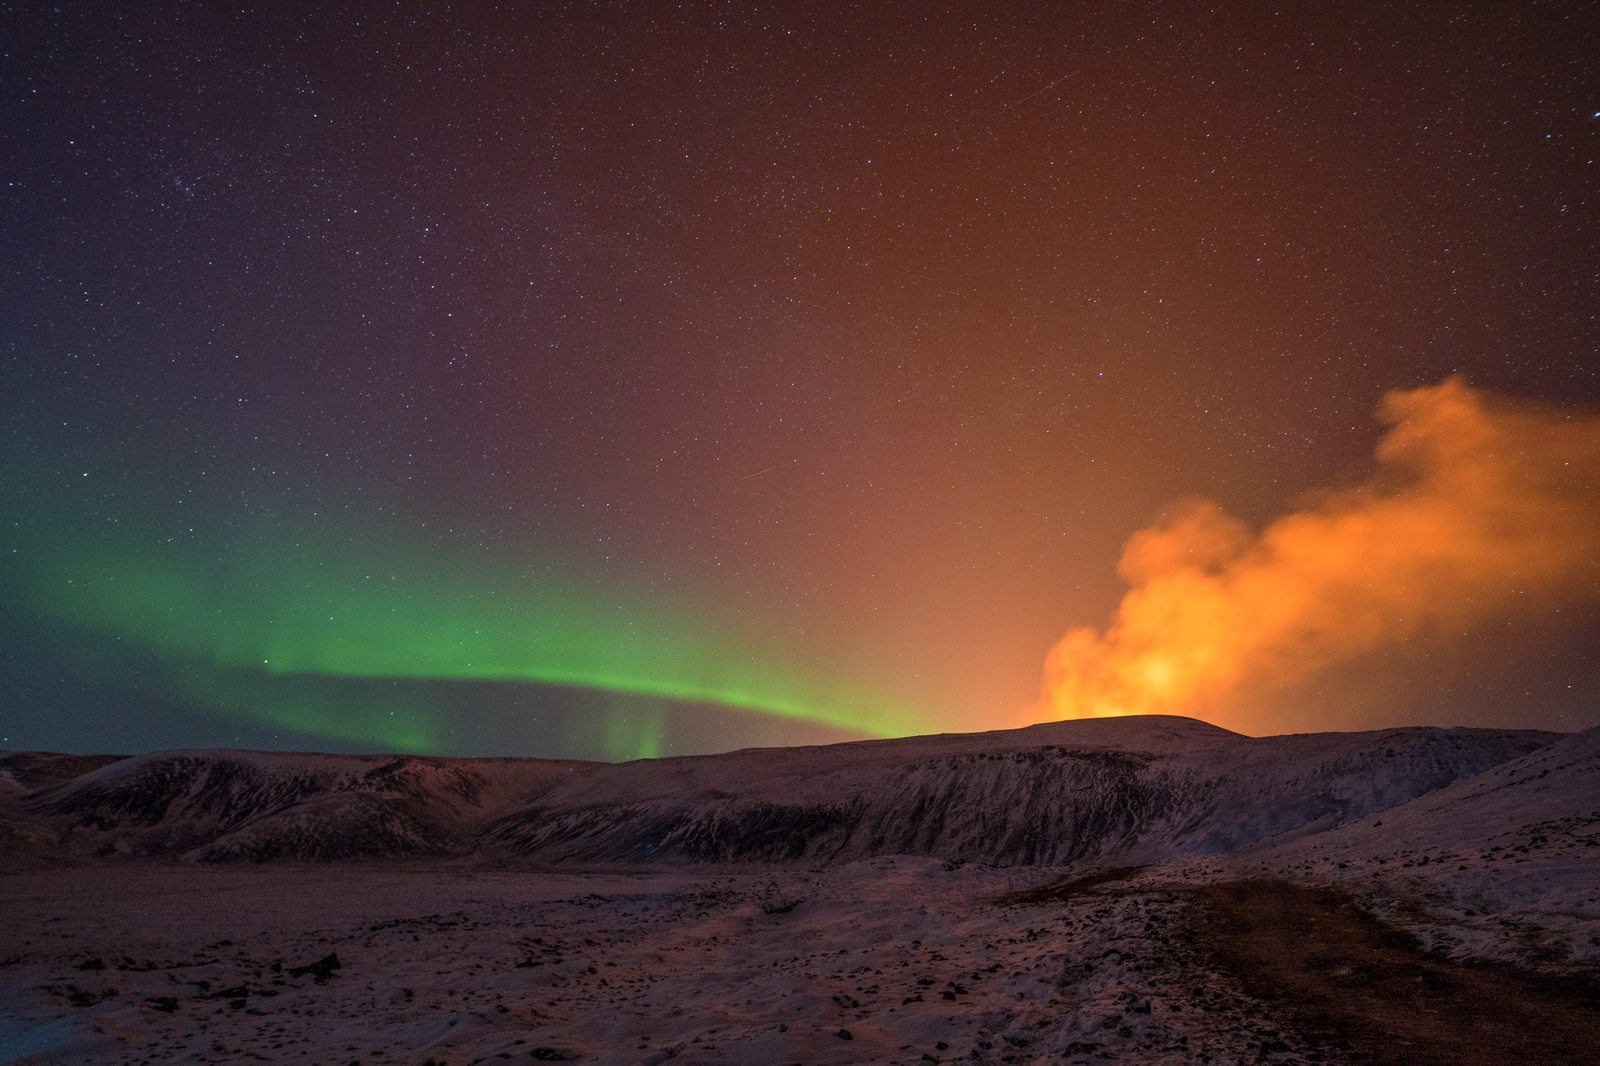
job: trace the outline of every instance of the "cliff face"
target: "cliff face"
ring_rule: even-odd
[[[762,767],[762,753],[739,753],[676,769],[669,789],[649,763],[610,767],[553,788],[549,794],[488,824],[482,839],[515,852],[550,860],[845,861],[889,854],[908,854],[1000,864],[1066,864],[1090,858],[1148,861],[1176,854],[1218,854],[1327,829],[1409,800],[1538,749],[1556,738],[1550,734],[1414,729],[1365,733],[1253,739],[1197,727],[1188,742],[1149,743],[1136,720],[1125,720],[1124,736],[1105,738],[1124,746],[1074,746],[1039,741],[1072,739],[1072,722],[1025,746],[928,752],[915,740],[880,747],[871,758],[835,759],[831,749],[799,749]]]
[[[1544,748],[1561,735],[1520,731],[1423,729],[1248,739],[1186,718],[1152,717],[1057,723],[1017,730],[611,764],[512,759],[448,759],[211,751],[168,752],[118,759],[10,754],[0,758],[0,853],[16,865],[53,859],[154,858],[204,862],[484,856],[502,861],[830,863],[898,853],[997,864],[1063,864],[1089,859],[1148,861],[1168,856],[1232,852],[1329,830],[1460,782]]]
[[[998,863],[1062,863],[1114,846],[1132,846],[1151,817],[1164,808],[1169,798],[1146,781],[1150,755],[1111,751],[1042,747],[900,760],[836,771],[792,769],[746,790],[695,789],[636,802],[622,800],[586,805],[571,787],[490,823],[484,838],[520,853],[550,858],[595,861],[670,858],[704,861],[826,862],[890,854],[924,855]]]

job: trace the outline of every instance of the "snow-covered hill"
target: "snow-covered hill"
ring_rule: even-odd
[[[519,862],[638,862],[642,861],[832,863],[895,853],[999,864],[1061,864],[1093,859],[1146,862],[1177,856],[1224,854],[1339,828],[1548,750],[1562,735],[1525,731],[1416,728],[1249,739],[1185,717],[1152,716],[1053,723],[1023,729],[609,764],[516,759],[452,759],[183,750],[73,765],[54,756],[0,755],[0,849],[15,862],[38,861],[43,852],[76,858],[132,856],[207,862],[480,856]]]
[[[570,764],[535,760],[453,760],[400,756],[335,756],[315,754],[196,750],[165,752],[106,761],[77,776],[28,792],[13,803],[14,819],[35,835],[47,827],[54,830],[60,850],[71,857],[173,857],[212,862],[445,856],[467,852],[486,815],[538,791]],[[9,774],[14,761],[38,756],[0,756],[0,775]]]
[[[1600,961],[1600,730],[1580,732],[1398,806],[1325,833],[1262,849],[1250,859],[1261,868],[1310,880],[1345,882],[1370,891],[1369,903],[1384,912],[1384,901],[1404,900],[1405,919],[1439,946],[1468,954],[1487,953],[1501,941],[1517,941],[1523,956],[1543,962],[1590,966]]]

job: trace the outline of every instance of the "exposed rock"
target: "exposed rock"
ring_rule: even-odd
[[[318,981],[324,981],[333,975],[334,971],[341,969],[342,965],[336,953],[331,953],[314,962],[303,966],[290,968],[288,972],[292,978],[310,974]]]

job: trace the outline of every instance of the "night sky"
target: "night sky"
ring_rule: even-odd
[[[629,757],[1011,725],[1059,715],[1166,709],[1256,733],[1436,722],[1573,729],[1600,723],[1600,236],[1600,5],[1560,5],[820,4],[228,5],[0,4],[0,747],[106,751],[209,746]],[[1068,630],[1104,634],[1164,530],[1250,620],[1289,602],[1333,606],[1337,638],[1299,614],[1239,653],[1240,670],[1171,687],[1215,654],[1133,650],[1144,693],[1112,706],[1102,666],[1134,637],[1083,635],[1090,704],[1039,696],[1047,659]],[[1342,569],[1295,568],[1270,530],[1308,525],[1364,533]],[[1262,572],[1298,583],[1260,593]]]

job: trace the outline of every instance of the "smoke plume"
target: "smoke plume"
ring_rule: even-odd
[[[1207,500],[1186,502],[1167,520],[1135,533],[1125,545],[1119,571],[1131,587],[1106,631],[1082,627],[1068,632],[1049,653],[1037,719],[1148,713],[1195,714],[1215,720],[1233,717],[1247,698],[1409,639],[1444,640],[1514,613],[1538,616],[1600,599],[1600,416],[1511,405],[1453,378],[1436,386],[1388,393],[1379,414],[1388,429],[1377,448],[1377,471],[1362,484],[1312,497],[1256,533]]]

